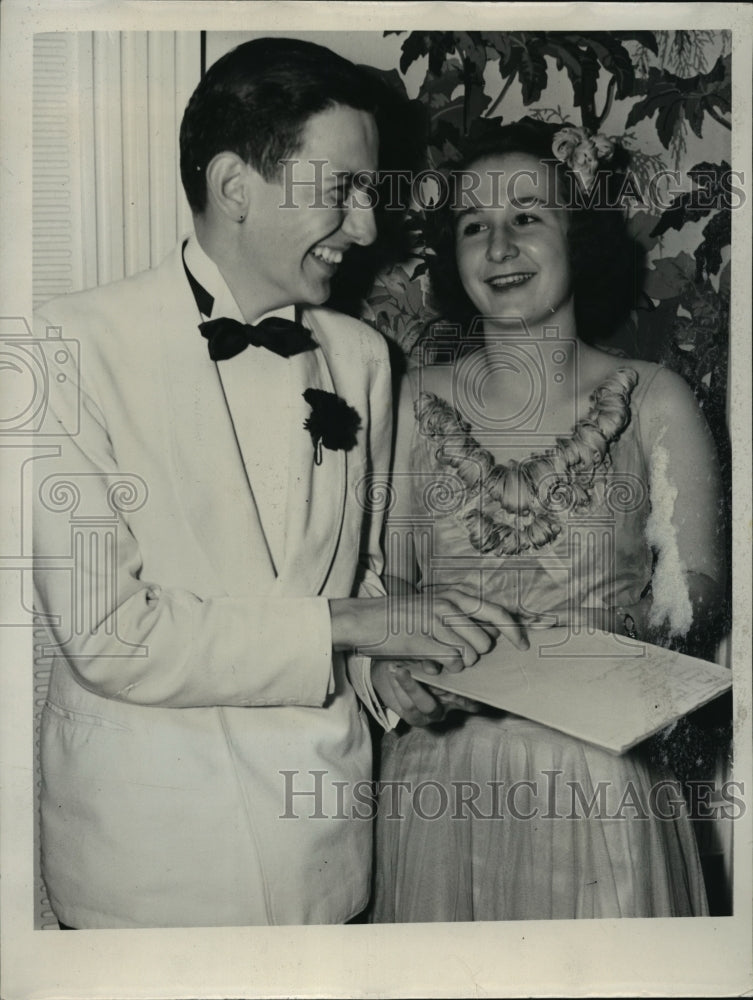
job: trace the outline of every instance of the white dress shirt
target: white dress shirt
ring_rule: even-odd
[[[285,552],[285,526],[288,484],[288,455],[295,408],[301,415],[301,429],[308,410],[301,397],[306,386],[292,386],[290,361],[267,349],[250,346],[238,355],[217,364],[247,476],[275,567],[280,568]],[[215,263],[203,251],[196,236],[192,235],[185,246],[184,259],[191,274],[214,299],[211,318],[227,317],[245,323],[239,307]],[[265,314],[259,320],[272,316],[295,320],[295,307],[291,305]]]

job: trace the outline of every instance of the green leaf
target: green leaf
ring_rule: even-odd
[[[721,265],[721,250],[731,242],[731,216],[729,211],[721,211],[712,217],[702,231],[704,239],[695,252],[695,256],[699,271],[703,270],[708,274],[717,274]]]
[[[634,79],[634,69],[629,55],[620,42],[610,32],[596,32],[577,36],[579,47],[591,50],[595,58],[616,81],[616,99],[623,99],[632,93],[632,86]]]
[[[656,224],[656,217],[649,212],[641,211],[636,211],[627,222],[627,228],[630,235],[643,249],[647,251],[652,249],[656,244],[658,238],[654,231]]]
[[[401,48],[400,70],[404,75],[407,70],[417,59],[429,55],[429,72],[435,75],[440,75],[446,56],[455,49],[455,38],[452,32],[411,32],[405,40]]]
[[[664,105],[659,111],[656,121],[657,134],[665,148],[669,148],[672,141],[685,118],[683,104],[678,100],[672,100],[672,102]]]
[[[460,150],[462,143],[462,114],[453,120],[444,114],[435,113],[432,127],[430,143],[430,155],[433,166],[438,169],[445,169],[449,167],[460,158]]]
[[[580,74],[576,77],[570,77],[573,88],[574,105],[583,109],[585,113],[584,122],[594,111],[594,105],[600,71],[598,59],[587,49],[579,50]]]
[[[714,176],[714,190],[718,191],[722,189],[723,178],[729,175],[730,168],[730,164],[724,160],[719,163],[714,163],[707,161],[703,161],[695,165],[687,171],[689,176],[695,180],[695,174],[706,176],[712,172]]]
[[[694,261],[689,254],[682,252],[675,258],[663,258],[655,262],[652,270],[648,271],[643,284],[643,290],[651,299],[665,300],[679,297],[687,285],[695,280],[696,266]]]
[[[582,51],[576,44],[569,40],[555,35],[550,35],[545,41],[541,49],[542,53],[554,59],[558,70],[565,69],[573,90],[573,102],[575,107],[582,107],[584,103],[592,105],[596,89],[599,70],[598,64],[591,53]]]
[[[713,107],[718,110],[730,110],[725,96],[728,92],[728,63],[720,57],[710,72],[689,78],[681,78],[663,69],[652,67],[649,71],[646,96],[632,107],[626,122],[626,131],[645,118],[651,118],[657,113],[657,131],[662,144],[668,149],[680,121],[686,116],[697,134],[701,136],[702,122],[698,122],[697,113],[692,106],[697,101],[704,110]]]
[[[623,41],[635,41],[658,56],[658,45],[655,34],[649,31],[638,31],[634,32],[628,31],[614,31],[613,36]]]
[[[712,107],[723,115],[731,112],[731,55],[718,59],[722,71],[722,75],[708,83],[705,87],[705,103],[707,107]]]
[[[685,224],[691,216],[687,206],[692,196],[688,193],[676,198],[672,206],[664,211],[652,230],[650,236],[657,239],[671,229],[680,230]]]
[[[723,267],[719,276],[719,295],[729,298],[731,292],[731,263],[728,261]]]
[[[405,74],[412,63],[428,53],[428,46],[429,42],[427,34],[420,32],[411,32],[401,46],[400,73]]]
[[[704,116],[704,108],[701,99],[692,95],[687,101],[684,108],[685,116],[694,133],[700,138],[702,138],[702,131]]]
[[[396,295],[401,298],[406,292],[410,282],[409,276],[402,266],[394,264],[391,268],[381,273],[380,278],[384,286],[391,295]]]
[[[565,69],[572,83],[579,82],[582,75],[581,53],[576,45],[564,40],[548,40],[542,48],[543,52],[555,59],[558,70]]]
[[[483,76],[487,60],[487,50],[479,32],[458,32],[455,37],[456,41],[456,49],[464,61],[468,61],[473,68],[475,80],[483,86]]]
[[[522,86],[522,95],[523,103],[527,106],[539,100],[543,91],[547,85],[548,79],[546,63],[543,55],[536,51],[535,47],[528,48],[524,46],[520,46],[517,51],[517,74]]]
[[[725,160],[718,164],[704,161],[693,166],[688,172],[695,185],[703,192],[700,197],[698,191],[685,193],[677,198],[672,206],[663,212],[651,235],[657,237],[672,229],[679,230],[688,222],[697,221],[707,216],[719,206],[727,210],[727,197],[724,188],[724,179],[729,173],[729,165]]]
[[[447,105],[456,89],[464,83],[462,68],[458,63],[452,64],[448,62],[440,75],[427,74],[420,87],[418,96],[420,100],[427,104],[433,109]]]
[[[542,60],[538,68],[538,84],[536,80],[537,57],[535,51],[543,36],[528,32],[509,32],[504,43],[500,43],[494,46],[499,53],[498,67],[503,80],[518,77],[523,89],[523,100],[526,104],[533,100],[537,100],[546,84],[546,65]],[[538,96],[530,97],[533,88],[534,95],[538,92]],[[543,68],[543,77],[540,75]]]
[[[480,32],[482,42],[490,49],[497,52],[505,61],[510,57],[511,47],[510,32]]]
[[[432,32],[430,41],[428,54],[429,58],[429,72],[439,76],[443,72],[443,68],[448,55],[456,50],[456,35],[452,32]]]

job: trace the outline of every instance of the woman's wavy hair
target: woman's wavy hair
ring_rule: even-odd
[[[554,158],[552,151],[553,137],[564,125],[547,123],[527,117],[506,126],[486,124],[481,134],[473,133],[462,151],[462,160],[451,169],[456,177],[482,159],[509,153],[525,153],[553,166],[557,180],[558,200],[570,213],[567,236],[574,297],[577,334],[586,343],[603,342],[616,332],[634,307],[640,290],[644,253],[629,235],[619,197],[626,178],[627,154],[617,145],[609,164],[601,164],[593,203],[589,205],[587,199],[579,204],[573,193],[578,182],[568,167]],[[452,197],[429,214],[427,230],[429,247],[433,254],[429,260],[432,305],[443,321],[458,325],[466,332],[478,312],[466,294],[459,277],[455,255],[455,221],[452,210]]]

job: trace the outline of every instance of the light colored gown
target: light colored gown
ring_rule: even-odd
[[[455,712],[443,724],[386,734],[382,744],[380,777],[384,785],[377,822],[374,922],[449,921],[705,915],[707,904],[694,834],[678,803],[679,789],[671,774],[650,761],[644,747],[619,757],[511,714],[468,715]],[[640,424],[640,403],[659,366],[640,364],[640,372],[621,368],[593,394],[591,411],[555,449],[519,463],[496,464],[448,402],[425,392],[416,399],[417,419],[412,448],[412,505],[416,537],[423,535],[423,585],[462,584],[518,613],[523,621],[564,622],[568,608],[627,607],[638,602],[651,579],[652,552],[644,537],[650,506]],[[521,489],[534,499],[515,500]],[[393,782],[409,782],[402,792]],[[479,789],[472,806],[464,803]]]

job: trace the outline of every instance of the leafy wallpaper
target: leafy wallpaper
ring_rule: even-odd
[[[680,372],[694,389],[723,450],[727,378],[731,209],[742,203],[739,180],[730,171],[731,97],[731,38],[729,32],[675,30],[575,33],[538,31],[486,32],[385,32],[403,38],[398,69],[378,72],[407,99],[406,75],[422,66],[423,74],[417,95],[412,98],[413,127],[409,142],[423,129],[429,145],[424,150],[423,167],[447,170],[458,157],[460,140],[482,124],[513,121],[524,115],[584,126],[616,139],[629,152],[636,196],[629,210],[631,233],[646,251],[648,263],[638,304],[629,324],[609,342],[629,355],[664,363]],[[361,315],[409,353],[432,315],[426,276],[426,218],[414,201],[398,235],[403,259],[382,268],[360,307]]]

